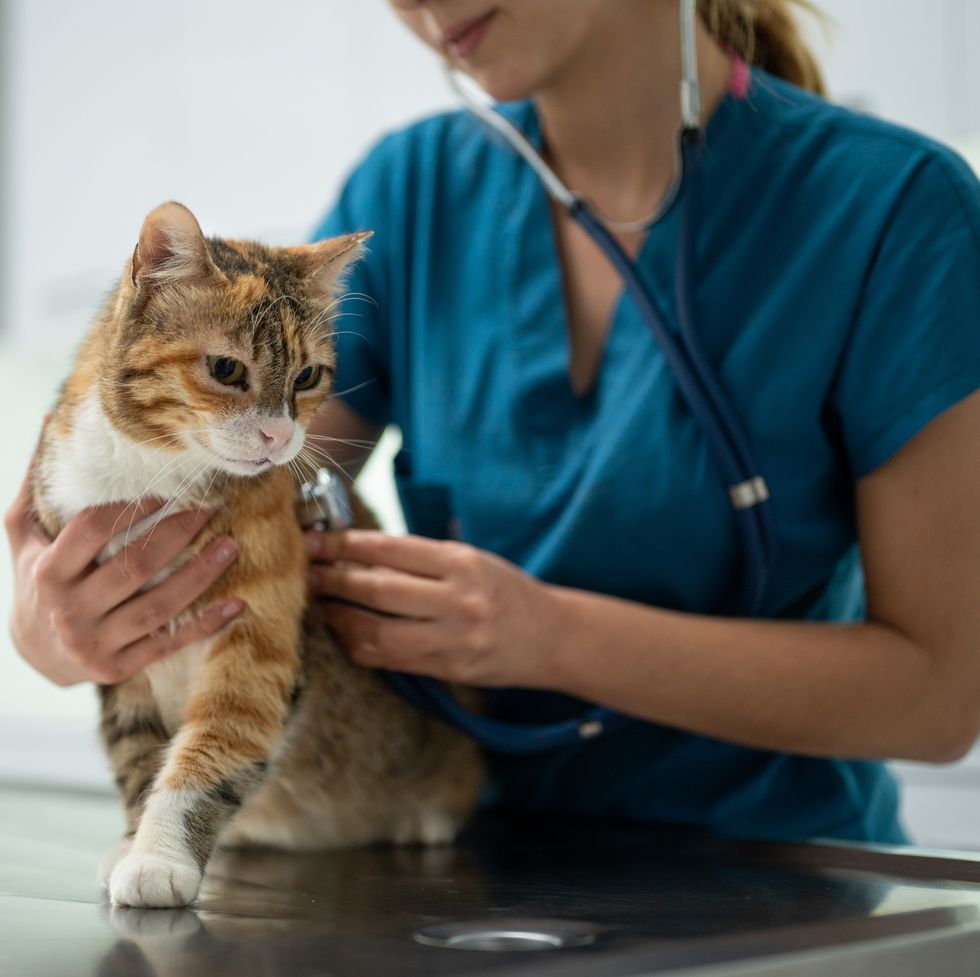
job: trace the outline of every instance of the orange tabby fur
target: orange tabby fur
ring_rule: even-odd
[[[482,769],[473,744],[404,704],[374,673],[353,666],[307,608],[307,559],[294,509],[294,483],[285,466],[327,393],[334,360],[328,320],[346,264],[357,256],[366,234],[351,235],[307,247],[267,248],[252,242],[205,239],[189,210],[171,202],[148,215],[132,259],[85,341],[44,435],[36,468],[34,501],[42,523],[53,537],[75,513],[88,506],[160,494],[170,498],[167,511],[211,506],[216,514],[173,568],[190,559],[216,535],[233,536],[239,559],[187,613],[232,595],[246,602],[243,614],[214,638],[182,650],[127,681],[103,688],[103,736],[126,809],[128,842],[104,868],[113,904],[179,906],[195,899],[207,861],[216,843],[261,843],[299,849],[384,841],[447,841],[473,804]],[[155,525],[159,512],[136,526],[123,525],[99,559],[107,558]],[[244,365],[243,381],[224,386],[207,357]],[[314,389],[301,390],[297,384],[313,364],[324,377]],[[139,545],[127,550],[138,564]]]

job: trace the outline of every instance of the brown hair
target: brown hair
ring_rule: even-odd
[[[822,72],[795,19],[794,8],[819,16],[819,10],[808,0],[698,0],[698,12],[709,32],[718,43],[736,53],[749,64],[758,66],[800,87],[822,95],[827,94]]]

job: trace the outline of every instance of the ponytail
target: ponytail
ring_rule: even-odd
[[[794,16],[794,7],[817,15],[819,10],[808,0],[698,0],[698,11],[709,32],[718,43],[738,55],[748,64],[757,66],[800,87],[822,95],[826,94],[822,72],[812,52],[803,37]]]

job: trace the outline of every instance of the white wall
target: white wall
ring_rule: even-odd
[[[830,18],[829,33],[813,27],[810,34],[827,70],[833,97],[920,130],[944,141],[961,143],[980,136],[980,62],[975,56],[980,37],[980,2],[970,0],[816,0]]]
[[[406,34],[380,0],[24,0],[0,0],[0,121],[3,139],[0,150],[0,401],[5,433],[0,455],[0,503],[11,497],[29,456],[41,416],[69,362],[72,347],[133,245],[143,214],[162,199],[179,198],[195,210],[207,231],[283,242],[303,240],[334,194],[343,175],[379,132],[449,103],[435,61]],[[980,142],[980,60],[970,56],[980,38],[980,0],[823,0],[837,24],[832,45],[814,33],[826,60],[832,94],[948,140]],[[55,690],[20,661],[4,635],[0,639],[0,774],[81,783],[107,783],[94,738],[94,696],[90,689]],[[980,844],[980,774],[968,764],[949,769],[909,768],[913,822],[927,844]],[[384,485],[383,459],[370,477],[392,527],[397,525]],[[9,615],[10,570],[0,560],[0,619]]]
[[[140,0],[8,0],[9,116],[5,124],[6,209],[3,225],[9,252],[2,322],[21,339],[71,343],[132,249],[143,215],[160,201],[176,198],[193,208],[207,231],[232,236],[257,236],[277,244],[304,239],[333,196],[342,176],[379,132],[448,103],[436,62],[403,30],[381,0],[168,0],[167,4]]]

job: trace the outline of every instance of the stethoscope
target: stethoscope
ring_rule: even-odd
[[[732,613],[752,617],[759,609],[773,556],[774,532],[768,486],[752,456],[748,438],[702,348],[695,326],[694,291],[696,229],[699,225],[703,137],[695,33],[696,0],[681,0],[681,47],[682,57],[680,159],[680,177],[675,183],[676,193],[683,182],[684,197],[677,253],[676,279],[679,331],[669,329],[640,268],[628,256],[603,221],[584,200],[561,181],[522,132],[485,100],[476,98],[448,66],[448,81],[467,108],[509,144],[535,171],[551,198],[591,237],[617,271],[670,368],[684,402],[700,424],[725,485],[742,543],[745,573]],[[600,736],[635,720],[604,708],[593,708],[574,719],[552,724],[532,725],[503,722],[467,712],[440,681],[427,677],[387,671],[384,675],[396,691],[422,710],[454,726],[491,751],[518,754],[542,752]],[[344,492],[341,481],[327,476],[333,487],[323,492]],[[335,502],[323,502],[324,510],[340,507]]]

